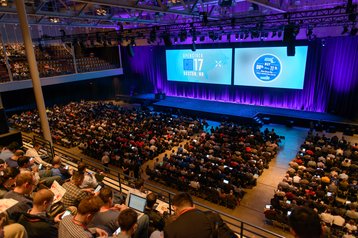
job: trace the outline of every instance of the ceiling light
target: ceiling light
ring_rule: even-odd
[[[60,19],[56,17],[50,17],[49,19],[51,23],[59,23],[60,21]]]
[[[343,28],[343,30],[341,34],[343,35],[347,33],[348,33],[349,29],[348,31],[348,27],[346,24]]]
[[[99,16],[106,16],[107,14],[107,10],[103,8],[100,8],[96,9],[96,14]]]
[[[355,36],[357,34],[358,28],[357,28],[354,26],[353,26],[350,33],[351,36]]]
[[[1,6],[5,7],[8,6],[8,1],[6,0],[2,0],[1,1],[0,0]]]

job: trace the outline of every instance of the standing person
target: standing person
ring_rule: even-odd
[[[164,237],[167,238],[191,237],[200,238],[210,238],[213,231],[212,229],[212,225],[209,220],[205,213],[195,208],[192,198],[188,193],[179,193],[174,196],[172,203],[175,214],[173,218],[175,220],[164,227]]]
[[[102,157],[101,160],[101,161],[105,168],[104,169],[107,173],[111,172],[109,170],[110,159],[109,154],[108,152],[104,152]]]
[[[319,216],[318,215],[315,211],[309,208],[305,207],[297,207],[295,208],[294,208],[288,219],[290,227],[291,227],[290,231],[294,236],[296,238],[321,238],[323,234]]]

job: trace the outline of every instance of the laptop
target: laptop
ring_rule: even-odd
[[[138,219],[142,216],[144,215],[144,211],[146,206],[146,198],[142,197],[132,193],[130,193],[129,196],[128,207],[133,209],[134,210],[138,213]]]

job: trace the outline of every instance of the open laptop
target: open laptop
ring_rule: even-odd
[[[133,209],[138,213],[138,219],[145,214],[144,213],[144,212],[146,204],[146,198],[136,195],[132,193],[130,193],[129,196],[128,207],[132,208]]]

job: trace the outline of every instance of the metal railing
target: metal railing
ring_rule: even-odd
[[[232,230],[240,237],[261,237],[263,238],[270,237],[285,238],[283,236],[249,223],[243,221],[233,216],[198,202],[194,202],[197,209],[204,210],[210,210],[219,214]],[[120,169],[108,168],[109,173],[103,180],[104,184],[110,187],[118,192],[127,194],[129,189],[132,188],[136,179],[124,174],[118,170]],[[97,161],[93,160],[73,154],[57,146],[53,146],[49,151],[53,151],[55,156],[60,156],[65,164],[67,164],[77,170],[77,163],[80,161],[87,163],[89,170],[104,169],[103,165]],[[145,188],[150,191],[161,195],[161,201],[168,203],[169,213],[170,215],[172,213],[171,206],[172,197],[176,194],[175,193],[157,186],[150,183],[145,183]],[[25,147],[27,147],[27,145],[32,138],[23,134],[23,139]],[[37,141],[41,140],[42,142],[46,141],[43,138],[36,136]]]

